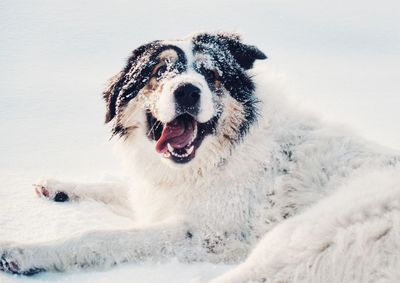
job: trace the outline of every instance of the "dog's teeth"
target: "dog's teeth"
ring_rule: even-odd
[[[178,154],[175,154],[176,157],[180,157],[181,159],[182,155]]]
[[[190,155],[187,153],[183,154],[179,154],[173,151],[171,153],[170,151],[171,155],[173,155],[174,157],[183,158],[187,157]]]
[[[194,148],[194,145],[193,145],[188,149],[186,150],[186,154],[189,155],[193,152]]]
[[[194,129],[193,136],[189,144],[190,144],[196,139],[198,130],[197,124],[196,124]]]
[[[175,157],[184,158],[188,157],[194,150],[194,146],[193,144],[190,148],[186,149],[186,153],[184,153],[180,154],[176,152],[172,145],[169,144],[171,143],[167,143],[167,146],[168,150],[164,153],[164,157],[170,157],[171,155]]]

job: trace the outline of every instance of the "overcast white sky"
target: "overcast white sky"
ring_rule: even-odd
[[[378,142],[400,149],[400,2],[396,0],[372,1],[365,0],[347,1],[342,0],[332,1],[310,0],[303,1],[267,0],[234,1],[201,0],[137,1],[125,0],[101,1],[97,0],[65,1],[43,0],[0,0],[0,155],[0,195],[3,199],[9,196],[9,192],[26,190],[36,176],[49,175],[64,179],[95,180],[107,174],[117,174],[119,167],[110,147],[108,129],[103,125],[104,107],[101,96],[106,80],[120,69],[132,49],[150,40],[178,38],[197,30],[224,30],[241,32],[246,42],[256,45],[268,55],[270,67],[285,75],[290,95],[308,107],[316,110],[329,119],[346,123],[362,134]],[[0,224],[8,223],[1,216],[7,215],[14,206],[0,206]],[[145,282],[151,271],[142,271],[141,283]],[[162,275],[158,280],[153,278],[148,282],[162,282]],[[29,219],[19,225],[29,225]],[[8,238],[6,234],[0,234],[0,238]],[[13,233],[18,236],[17,227]]]

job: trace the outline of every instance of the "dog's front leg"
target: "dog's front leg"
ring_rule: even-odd
[[[190,239],[186,237],[187,231],[186,226],[182,224],[173,224],[169,223],[150,227],[143,229],[139,229],[112,231],[95,231],[64,241],[57,241],[48,243],[23,245],[7,244],[0,244],[0,270],[13,274],[32,275],[39,272],[46,271],[63,271],[73,269],[89,267],[97,267],[106,268],[124,262],[138,262],[146,260],[154,260],[159,261],[172,256],[178,255],[186,250],[190,245]]]

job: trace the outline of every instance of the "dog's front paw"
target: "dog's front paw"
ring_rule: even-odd
[[[35,191],[38,196],[41,197],[58,202],[65,202],[70,200],[70,196],[69,195],[66,191],[68,189],[68,185],[66,184],[53,179],[47,179],[43,178],[39,180],[34,184]]]
[[[45,269],[41,267],[30,266],[25,262],[24,264],[24,257],[26,256],[22,248],[8,247],[10,248],[0,249],[0,271],[12,274],[22,275],[29,276],[45,271]]]

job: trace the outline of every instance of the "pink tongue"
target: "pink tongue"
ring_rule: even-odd
[[[184,121],[184,120],[177,118],[164,126],[161,136],[158,140],[156,144],[156,149],[158,153],[163,153],[167,151],[167,143],[170,143],[172,147],[177,148],[183,148],[188,145],[194,133],[193,123],[189,120]]]

